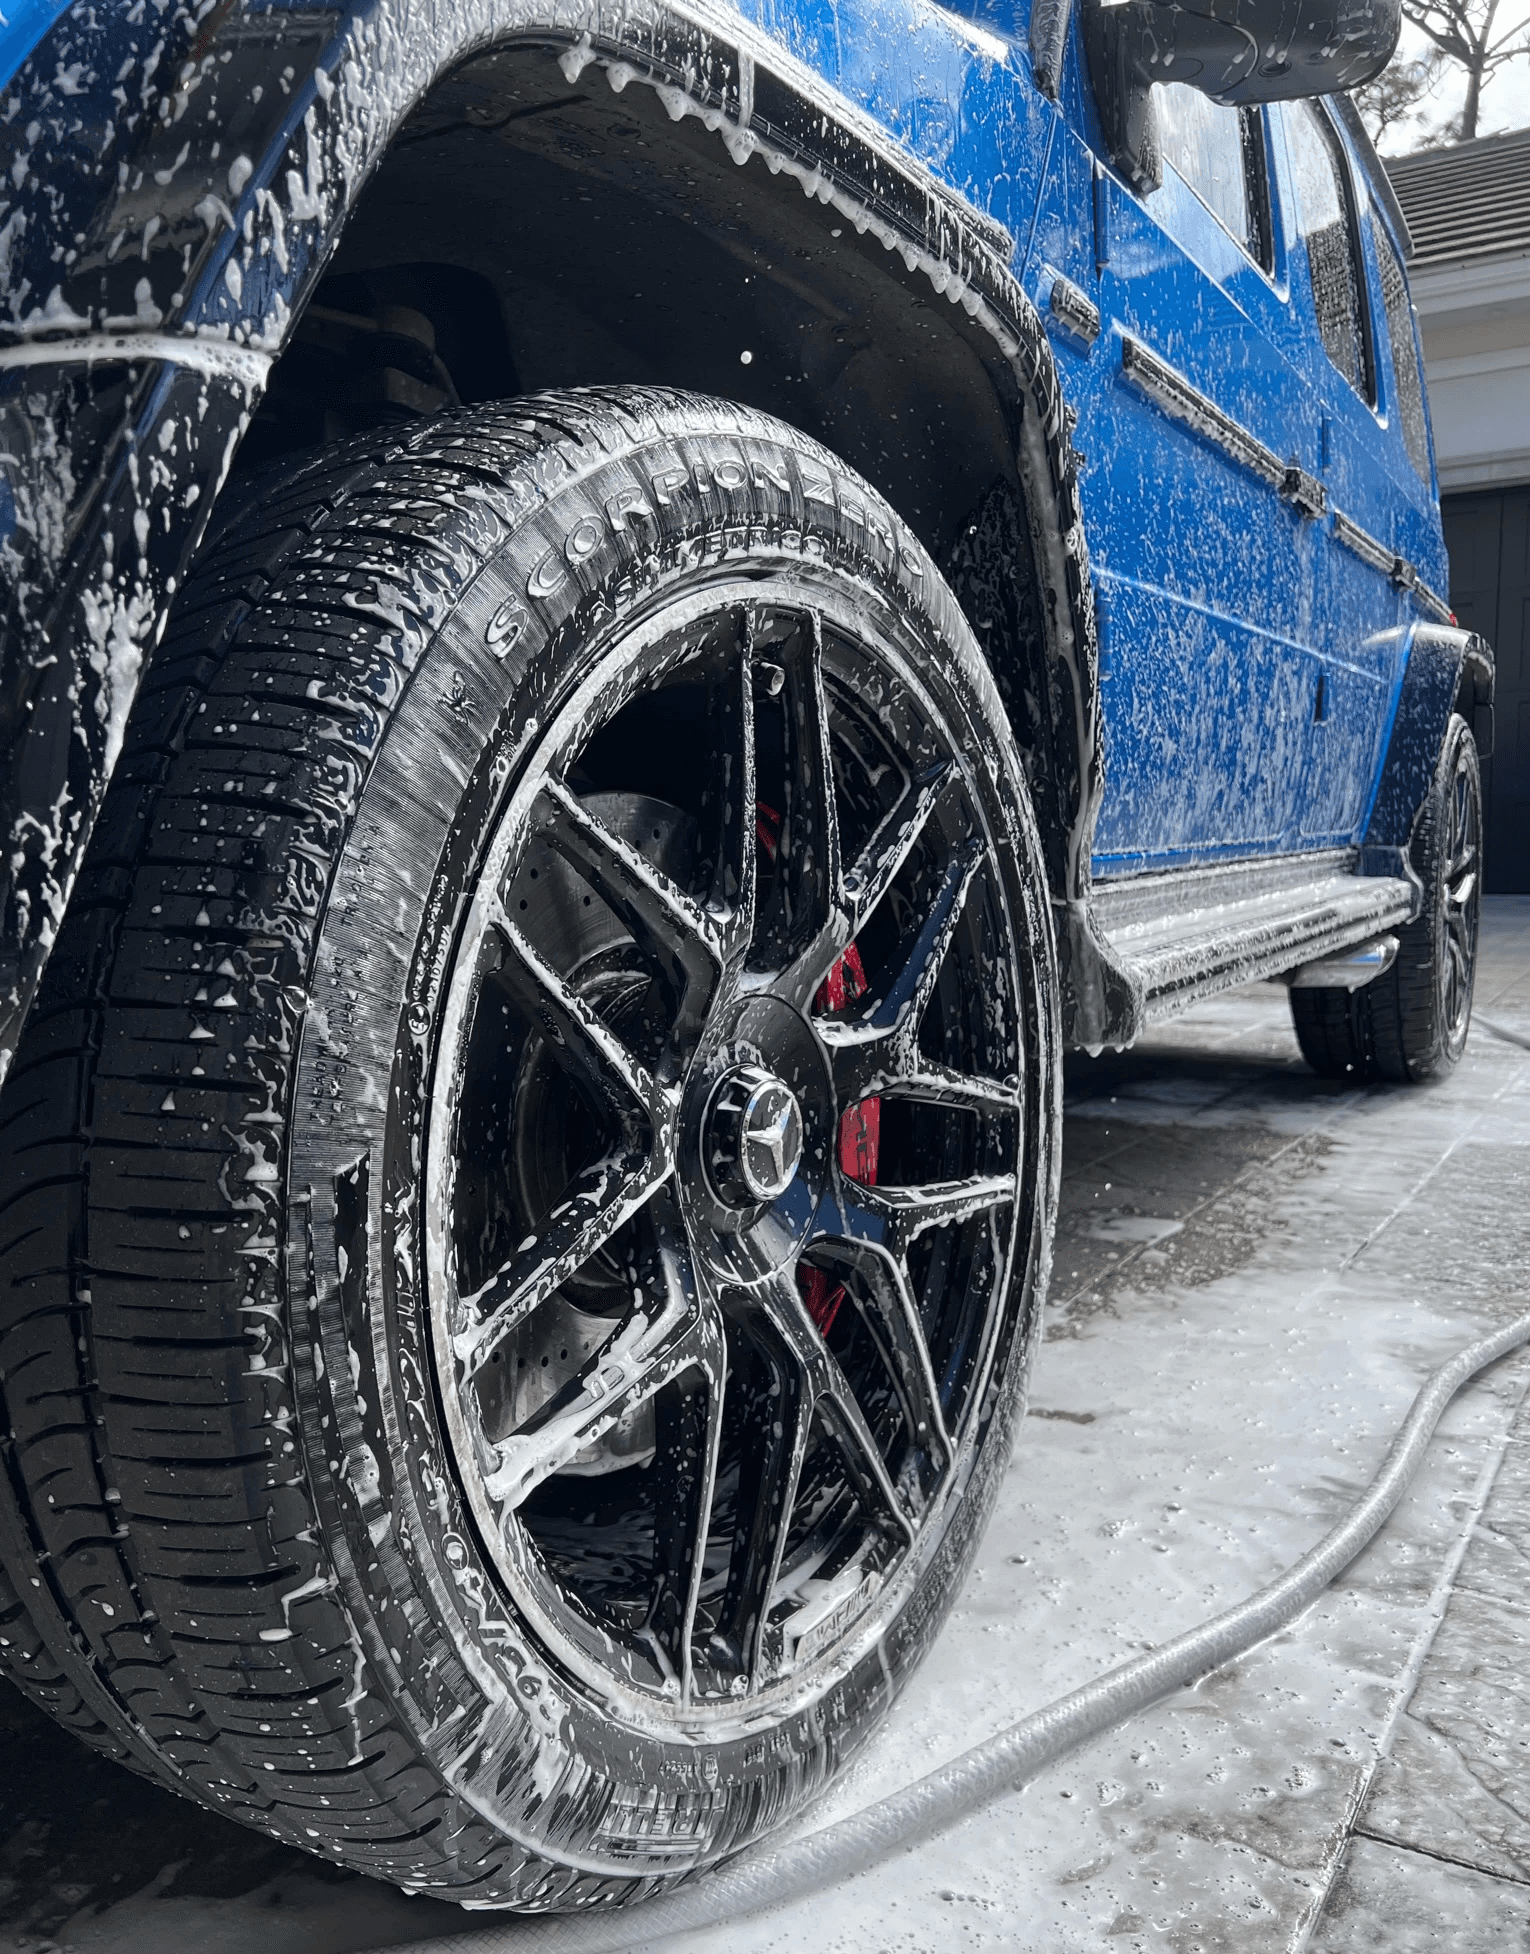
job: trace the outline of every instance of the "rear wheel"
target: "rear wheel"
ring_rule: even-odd
[[[1411,857],[1424,889],[1419,917],[1398,932],[1400,946],[1391,968],[1355,993],[1339,989],[1293,989],[1290,994],[1294,1027],[1305,1059],[1322,1076],[1409,1082],[1441,1077],[1451,1072],[1466,1046],[1475,974],[1481,887],[1482,805],[1478,757],[1470,728],[1460,715],[1451,716],[1428,797],[1415,830]]]
[[[1032,1341],[1056,1176],[1058,1035],[1048,911],[1020,769],[993,686],[949,592],[895,516],[830,455],[763,417],[667,394],[549,396],[371,439],[296,474],[204,562],[139,718],[48,993],[3,1098],[9,1194],[0,1354],[14,1457],[4,1550],[26,1622],[96,1720],[96,1741],[273,1834],[403,1883],[496,1905],[569,1906],[643,1894],[784,1820],[843,1767],[922,1655],[959,1585],[1006,1462]]]

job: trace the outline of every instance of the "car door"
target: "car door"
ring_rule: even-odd
[[[1281,350],[1273,319],[1287,304],[1274,224],[1266,115],[1221,108],[1188,88],[1155,89],[1166,164],[1160,189],[1136,193],[1110,168],[1076,41],[1066,108],[1026,276],[1057,341],[1079,420],[1075,439],[1087,458],[1082,491],[1101,617],[1106,786],[1096,837],[1095,873],[1104,875],[1228,854],[1273,852],[1294,842],[1307,755],[1307,654],[1314,628],[1317,409]],[[1069,287],[1100,315],[1091,344],[1067,316]]]
[[[1410,611],[1401,564],[1430,560],[1426,537],[1432,473],[1416,346],[1401,266],[1328,108],[1318,101],[1281,105],[1276,164],[1288,183],[1283,205],[1290,228],[1292,360],[1306,369],[1309,390],[1321,406],[1320,467],[1329,507],[1307,691],[1312,701],[1300,831],[1309,846],[1355,840],[1381,764],[1390,704],[1400,678]]]

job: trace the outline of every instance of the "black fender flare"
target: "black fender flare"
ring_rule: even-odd
[[[1481,758],[1491,753],[1495,664],[1492,648],[1483,637],[1462,628],[1421,622],[1412,627],[1385,756],[1361,851],[1362,874],[1404,876],[1417,882],[1408,858],[1416,821],[1427,797],[1451,714],[1459,710],[1471,727]]]
[[[698,116],[741,162],[754,153],[900,257],[990,338],[1013,374],[1021,404],[1016,457],[1043,594],[1053,805],[1039,806],[1062,966],[1066,1036],[1089,1043],[1131,1014],[1130,984],[1091,922],[1089,856],[1103,776],[1095,610],[1071,432],[1055,361],[1037,312],[1013,275],[1014,240],[792,56],[747,24],[667,0],[636,7],[613,0],[362,0],[291,16],[311,38],[295,56],[284,14],[228,0],[197,24],[186,13],[121,104],[123,20],[113,9],[66,14],[7,91],[19,104],[0,134],[0,169],[35,190],[40,168],[66,190],[53,204],[34,194],[0,259],[0,452],[18,459],[8,475],[15,517],[0,556],[6,634],[0,671],[0,812],[10,873],[0,920],[0,1077],[9,1061],[82,860],[136,689],[264,384],[363,189],[407,117],[448,70],[488,47],[544,47],[570,79],[599,62],[615,87],[653,87],[672,117]],[[223,144],[189,142],[212,111]],[[260,110],[249,101],[260,60],[270,68]]]

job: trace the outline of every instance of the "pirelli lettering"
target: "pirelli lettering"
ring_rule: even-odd
[[[748,455],[665,467],[648,476],[645,488],[633,482],[610,495],[603,504],[603,519],[585,513],[558,544],[544,552],[526,581],[526,597],[537,602],[552,599],[563,589],[571,571],[595,557],[603,544],[618,543],[632,526],[659,525],[659,512],[689,503],[726,517],[733,513],[729,498],[752,490],[769,490],[784,498],[838,510],[841,521],[868,547],[898,565],[910,587],[919,587],[923,580],[917,543],[869,503],[859,488],[799,458]],[[507,601],[491,620],[485,634],[489,647],[504,657],[520,637],[527,620],[514,601]]]

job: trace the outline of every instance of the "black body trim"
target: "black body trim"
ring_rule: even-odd
[[[1282,463],[1277,455],[1145,345],[1131,336],[1122,336],[1122,368],[1124,376],[1161,411],[1209,441],[1278,494],[1306,519],[1316,519],[1327,508],[1324,486],[1296,462]]]
[[[1122,371],[1129,382],[1165,414],[1211,442],[1270,488],[1282,489],[1287,471],[1278,456],[1139,340],[1124,335],[1122,343]]]
[[[1334,508],[1334,539],[1364,562],[1387,576],[1396,589],[1410,593],[1419,607],[1437,624],[1452,625],[1454,615],[1449,604],[1421,579],[1415,565],[1378,540],[1341,510]]]
[[[1052,280],[1048,301],[1050,309],[1060,323],[1086,345],[1092,347],[1099,337],[1102,327],[1101,312],[1086,293],[1072,280],[1058,273]]]
[[[1476,733],[1480,722],[1490,736],[1494,670],[1493,651],[1483,638],[1459,628],[1422,624],[1413,627],[1405,671],[1381,778],[1361,852],[1362,874],[1399,874],[1399,861],[1405,863],[1415,821],[1427,797],[1452,711],[1461,709]]]
[[[1388,217],[1402,261],[1407,264],[1413,253],[1413,242],[1406,216],[1386,168],[1350,95],[1342,92],[1328,97],[1329,105],[1358,155],[1370,194]]]

